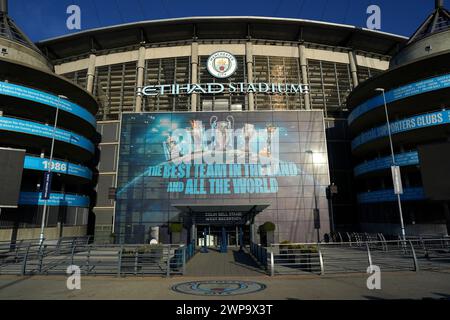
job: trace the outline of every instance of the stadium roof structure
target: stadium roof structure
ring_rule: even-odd
[[[38,52],[40,52],[33,42],[28,38],[8,15],[8,4],[6,0],[0,0],[0,37],[20,44],[32,49]]]
[[[428,17],[411,37],[407,44],[408,45],[413,43],[417,41],[435,34],[441,32],[445,31],[450,29],[450,12],[444,8],[444,0],[436,0],[436,8]]]
[[[89,53],[93,51],[108,50],[137,45],[144,43],[150,45],[152,44],[199,40],[217,40],[225,42],[236,40],[262,39],[277,42],[300,42],[346,48],[377,54],[391,56],[398,50],[399,46],[405,44],[408,38],[388,33],[347,25],[299,19],[245,16],[195,17],[145,21],[88,30],[42,41],[36,44],[52,60],[64,59]]]

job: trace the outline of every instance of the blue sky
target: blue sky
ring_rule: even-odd
[[[308,19],[347,24],[365,27],[367,18],[366,10],[369,5],[374,4],[381,6],[382,20],[381,31],[389,32],[407,36],[411,35],[432,11],[434,6],[434,0],[271,0],[190,0],[84,0],[10,0],[10,15],[27,34],[32,40],[37,41],[74,32],[66,29],[66,10],[69,5],[74,4],[80,6],[82,17],[82,30],[117,24],[146,20],[193,16],[212,16],[235,15],[269,16]]]

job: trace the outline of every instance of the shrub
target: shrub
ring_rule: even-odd
[[[303,244],[299,245],[289,245],[289,249],[294,250],[295,250],[300,253],[318,253],[318,249],[316,245],[306,245]]]
[[[133,248],[132,247],[124,248],[122,252],[122,255],[130,255],[134,256],[136,253],[140,254],[151,253],[155,253],[163,250],[163,246],[158,244],[159,245],[145,245]]]
[[[265,222],[264,224],[259,226],[259,232],[261,233],[265,233],[273,231],[275,231],[275,224],[271,222]]]
[[[180,233],[182,231],[183,227],[184,226],[180,223],[170,223],[169,228],[169,230],[173,233]]]

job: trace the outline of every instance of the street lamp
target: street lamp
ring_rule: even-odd
[[[313,177],[313,181],[314,209],[313,214],[314,212],[314,224],[315,228],[317,231],[317,241],[319,244],[320,240],[320,231],[319,233],[320,227],[320,213],[318,207],[318,203],[316,191],[316,185],[315,164],[315,155],[313,151],[311,150],[307,150],[306,153],[311,154],[312,162]]]
[[[405,226],[404,225],[402,207],[400,195],[402,192],[401,182],[401,178],[399,168],[396,164],[394,151],[392,137],[390,124],[385,93],[385,88],[376,88],[375,91],[382,92],[383,99],[387,125],[391,152],[392,160],[392,168],[391,166],[394,189],[395,194],[396,192],[399,211],[400,218],[401,230],[403,240],[406,240]]]
[[[53,158],[55,139],[55,135],[58,119],[60,106],[61,104],[61,99],[67,99],[67,97],[62,95],[58,95],[58,102],[56,107],[56,111],[53,129],[52,136],[52,141],[51,145],[50,156],[48,166],[48,170],[46,173],[47,177],[45,178],[44,185],[44,192],[42,192],[42,196],[45,193],[50,194],[50,190],[52,176],[51,176],[53,164]],[[47,213],[47,207],[48,203],[47,202],[49,197],[46,196],[44,200],[43,214],[42,215],[40,235],[40,243],[42,246],[44,239],[44,234],[45,224]]]

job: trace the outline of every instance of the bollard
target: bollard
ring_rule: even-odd
[[[368,244],[366,241],[366,245],[368,257],[369,267],[371,267],[373,265],[372,260],[370,249]]]
[[[318,244],[319,259],[320,263],[321,274],[319,275],[324,275],[325,273],[324,268],[324,264],[323,257],[320,245]]]
[[[271,276],[274,276],[275,271],[274,268],[274,255],[272,250],[270,253],[270,270]]]

